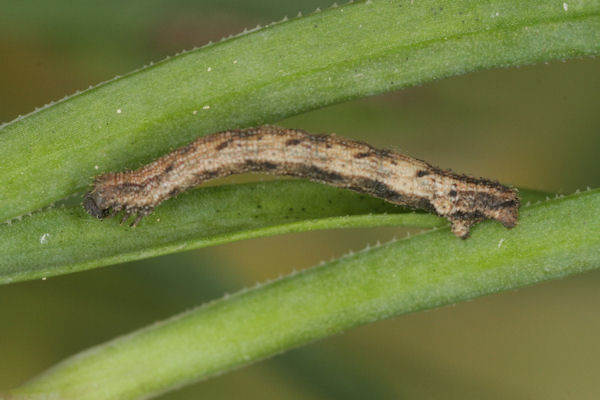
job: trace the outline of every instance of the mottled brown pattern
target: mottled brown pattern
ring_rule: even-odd
[[[258,172],[299,177],[368,194],[396,204],[432,211],[450,220],[454,234],[459,237],[466,238],[472,225],[485,219],[495,219],[508,228],[516,225],[519,203],[517,191],[493,181],[461,175],[434,167],[423,161],[389,150],[378,150],[365,143],[341,138],[334,135],[311,135],[303,131],[272,126],[263,126],[256,128],[226,131],[203,137],[135,171],[108,173],[96,177],[93,189],[84,197],[84,206],[88,213],[100,219],[124,210],[124,222],[130,215],[137,214],[133,227],[163,201],[208,180],[245,172]]]

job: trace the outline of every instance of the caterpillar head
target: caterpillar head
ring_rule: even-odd
[[[111,207],[99,193],[94,191],[89,191],[84,197],[83,202],[83,206],[87,213],[99,219],[107,218],[110,214],[110,209]]]

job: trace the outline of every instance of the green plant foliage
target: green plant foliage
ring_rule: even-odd
[[[458,240],[445,228],[344,257],[333,262],[209,304],[161,323],[101,345],[68,359],[37,379],[12,392],[10,399],[31,399],[34,394],[50,393],[61,399],[133,399],[142,398],[252,362],[359,325],[405,313],[437,307],[471,298],[588,270],[600,266],[600,218],[600,189],[536,204],[523,209],[519,227],[509,231],[494,223],[480,224],[473,229],[473,237],[466,241]]]
[[[0,283],[25,280],[252,237],[325,228],[398,225],[439,229],[343,258],[326,265],[221,300],[76,355],[0,399],[129,399],[146,398],[368,322],[585,271],[600,266],[600,190],[595,190],[522,207],[519,226],[509,231],[493,221],[476,225],[472,238],[463,242],[452,235],[441,218],[421,213],[410,213],[377,200],[320,185],[293,181],[207,188],[189,193],[160,207],[134,233],[113,221],[99,222],[84,214],[80,205],[48,209],[14,220],[88,187],[94,174],[135,167],[199,136],[223,129],[261,124],[345,100],[388,91],[470,71],[588,55],[600,55],[600,0],[563,2],[531,1],[363,1],[283,22],[177,56],[79,94],[0,127],[0,220],[14,219],[0,228]],[[525,193],[525,200],[538,195]]]
[[[310,182],[294,180],[251,184],[217,186],[192,191],[165,203],[134,230],[119,224],[118,218],[101,222],[86,214],[80,205],[43,210],[14,223],[0,225],[0,284],[53,276],[91,268],[255,237],[322,229],[385,226],[432,228],[447,225],[446,220],[431,214],[420,212],[416,213],[371,197]],[[525,202],[545,198],[546,194],[524,190],[521,194]]]
[[[105,265],[255,237],[327,228],[385,226],[438,227],[446,224],[445,220],[431,214],[410,212],[377,199],[323,185],[302,181],[282,181],[253,184],[218,186],[192,191],[166,203],[134,229],[119,224],[119,217],[101,222],[85,213],[81,205],[45,210],[11,224],[0,226],[0,253],[4,255],[0,262],[0,283],[45,277]]]
[[[0,222],[28,213],[85,188],[99,172],[132,168],[198,136],[228,128],[249,126],[272,121],[337,102],[400,88],[444,77],[482,69],[600,53],[600,0],[572,3],[566,12],[561,2],[497,0],[481,2],[463,1],[382,1],[354,3],[283,23],[277,23],[251,33],[186,53],[84,92],[4,126],[0,131]]]

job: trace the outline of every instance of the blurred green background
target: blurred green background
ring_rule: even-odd
[[[162,399],[229,398],[266,399],[476,399],[597,399],[600,394],[600,311],[600,271],[435,310],[372,324],[166,395]],[[438,165],[524,187],[562,193],[600,185],[600,60],[584,59],[504,70],[486,71],[427,84],[419,87],[330,107],[281,121],[283,125],[367,140],[377,146],[395,148]],[[387,228],[305,233],[253,240],[54,278],[0,287],[0,389],[16,386],[62,359],[81,350],[232,292],[377,242],[407,235],[405,230]],[[173,54],[255,26],[331,5],[319,0],[205,0],[89,1],[1,0],[0,5],[0,122],[5,122],[53,100]]]

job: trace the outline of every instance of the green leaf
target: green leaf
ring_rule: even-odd
[[[241,366],[359,325],[405,313],[437,307],[475,297],[511,289],[600,267],[600,189],[524,207],[518,227],[508,230],[493,222],[476,225],[469,240],[459,240],[444,228],[359,253],[211,303],[163,322],[100,345],[68,359],[41,376],[8,394],[13,400],[42,398],[50,394],[60,399],[130,399],[145,398],[185,384]]]
[[[600,54],[600,0],[563,2],[494,0],[480,1],[364,1],[278,24],[181,55],[104,84],[0,127],[0,221],[22,215],[87,188],[94,174],[134,167],[200,135],[228,128],[248,126],[276,120],[330,104],[481,69]],[[368,322],[600,267],[599,190],[522,208],[519,226],[510,231],[493,222],[477,224],[469,241],[458,240],[445,228],[376,248],[206,306],[79,354],[10,393],[8,398],[126,399],[145,398]],[[0,282],[23,280],[255,236],[329,227],[394,225],[440,227],[444,221],[432,215],[404,213],[378,201],[318,185],[290,182],[204,189],[186,195],[159,208],[134,234],[112,221],[101,223],[84,214],[79,206],[49,209],[0,227],[3,260],[0,266]]]
[[[81,205],[44,210],[9,225],[0,225],[0,284],[57,275],[90,268],[255,237],[328,228],[386,226],[404,226],[428,228],[446,225],[446,221],[432,214],[407,212],[407,210],[368,196],[306,181],[281,181],[253,184],[216,186],[192,191],[166,203],[134,229],[119,224],[118,218],[101,222],[87,215]]]
[[[374,1],[354,3],[283,23],[274,24],[254,32],[186,53],[91,89],[5,125],[0,132],[0,221],[28,213],[85,188],[97,173],[135,167],[200,135],[228,128],[249,126],[272,121],[337,102],[400,88],[444,77],[492,67],[516,65],[600,53],[600,0],[572,1],[566,12],[561,2],[496,0],[481,1]]]
[[[80,205],[43,210],[14,223],[0,225],[0,284],[53,276],[91,268],[250,238],[320,229],[385,226],[431,228],[447,225],[447,221],[432,214],[413,212],[365,195],[305,181],[292,180],[250,184],[215,186],[192,191],[162,205],[134,229],[120,225],[118,219],[99,221],[86,214]],[[545,198],[546,194],[530,191],[521,191],[524,202]]]

